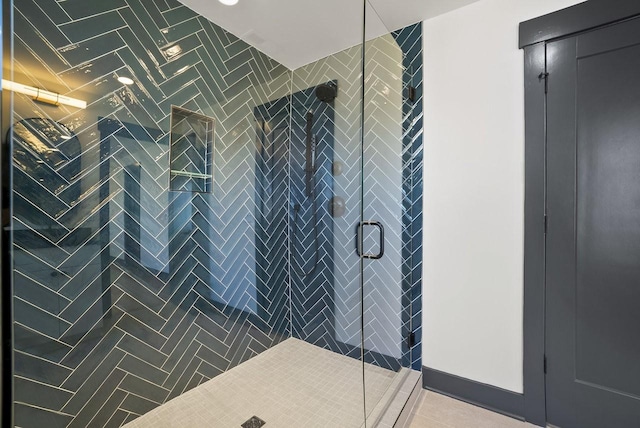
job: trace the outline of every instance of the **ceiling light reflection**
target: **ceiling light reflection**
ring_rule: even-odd
[[[128,77],[124,77],[122,76],[117,78],[117,80],[121,83],[125,85],[132,85],[134,84],[134,80]]]
[[[53,92],[7,80],[2,79],[2,87],[3,89],[30,96],[36,101],[43,102],[48,104],[57,105],[62,104],[83,109],[87,108],[87,102],[85,101],[69,97]]]

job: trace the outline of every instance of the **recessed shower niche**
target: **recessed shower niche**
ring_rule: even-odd
[[[172,105],[171,114],[170,147],[170,191],[177,191],[210,193],[213,180],[212,159],[215,120],[213,118],[178,107]]]

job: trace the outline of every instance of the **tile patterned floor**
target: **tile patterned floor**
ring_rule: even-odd
[[[535,428],[535,426],[455,399],[429,391],[423,390],[413,413],[414,413],[410,428]]]
[[[176,427],[211,428],[239,427],[254,415],[266,422],[266,427],[315,427],[360,428],[363,424],[362,393],[362,366],[360,361],[331,352],[297,339],[287,340],[233,369],[197,387],[127,424],[126,428],[172,428]],[[368,364],[365,367],[367,383],[367,409],[373,409],[397,376],[395,372]]]

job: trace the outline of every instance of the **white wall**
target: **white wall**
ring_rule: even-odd
[[[523,392],[523,258],[524,142],[523,53],[518,48],[518,23],[581,2],[577,0],[483,0],[424,22],[425,100],[425,146],[423,326],[423,364],[428,367],[516,392]]]

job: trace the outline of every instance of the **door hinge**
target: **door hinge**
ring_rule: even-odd
[[[546,235],[548,232],[548,216],[546,215],[544,215],[544,234]]]
[[[407,89],[407,99],[412,102],[415,102],[417,98],[417,91],[416,87],[412,86],[408,86]]]
[[[547,358],[545,354],[543,357],[543,368],[544,374],[547,374]]]
[[[415,333],[413,332],[409,332],[407,336],[407,345],[410,349],[411,348],[416,345],[415,340]]]
[[[547,72],[543,72],[538,76],[539,80],[543,80],[544,78],[545,84],[545,94],[548,93],[548,83],[549,73]]]

